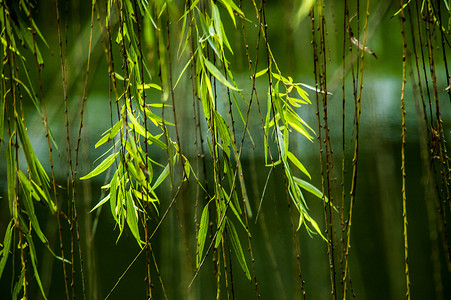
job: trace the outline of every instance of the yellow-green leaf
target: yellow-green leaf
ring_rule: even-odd
[[[240,91],[241,90],[237,88],[232,85],[212,63],[205,59],[205,61],[204,59],[205,65],[211,74],[222,83],[232,90]]]
[[[295,155],[289,151],[287,151],[288,158],[292,161],[294,165],[306,175],[310,180],[311,178],[311,177],[309,173],[302,163],[301,163]]]
[[[100,174],[106,170],[107,168],[111,166],[111,165],[115,160],[115,159],[119,152],[115,153],[114,153],[109,156],[93,170],[89,173],[86,175],[80,178],[82,180],[88,179],[96,176]]]
[[[131,190],[129,190],[126,194],[126,220],[129,227],[133,235],[137,241],[139,246],[140,246],[141,248],[142,244],[139,233],[138,222],[137,210],[134,205],[132,197]]]
[[[196,267],[200,267],[199,266],[202,260],[202,256],[206,238],[208,229],[209,220],[209,216],[208,203],[204,208],[202,214],[201,219],[198,236],[197,247],[196,263]]]
[[[229,237],[236,256],[240,265],[245,273],[248,280],[251,280],[251,278],[244,255],[238,235],[232,222],[231,222],[227,220],[227,229],[228,237]]]

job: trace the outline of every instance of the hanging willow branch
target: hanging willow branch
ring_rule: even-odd
[[[406,75],[406,57],[407,45],[406,38],[404,30],[404,16],[403,1],[401,0],[401,12],[400,16],[401,24],[401,32],[403,43],[403,76],[401,92],[401,100],[402,122],[402,132],[401,137],[402,141],[401,146],[401,161],[402,183],[402,206],[403,226],[404,248],[405,265],[406,287],[406,298],[410,300],[410,280],[408,258],[408,237],[407,228],[406,189],[406,181],[405,158],[406,136],[406,115],[404,95],[405,95]]]

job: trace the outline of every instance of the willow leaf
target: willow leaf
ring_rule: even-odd
[[[167,164],[164,169],[159,176],[155,182],[152,187],[152,190],[155,190],[165,179],[168,176],[169,172],[169,164]]]
[[[80,178],[81,180],[85,180],[96,176],[100,174],[106,170],[107,168],[111,166],[111,165],[115,160],[115,159],[119,152],[115,153],[114,153],[109,156],[93,170],[89,173],[86,175]]]
[[[0,266],[0,279],[2,276],[2,274],[6,265],[8,258],[10,250],[12,233],[13,225],[13,219],[11,219],[7,227],[4,238],[3,243],[3,248],[1,253]]]
[[[325,236],[322,233],[316,221],[307,214],[304,214],[303,216],[314,228],[317,233],[327,242],[327,240]]]
[[[7,97],[0,97],[0,142],[3,142],[4,124],[4,120],[5,120],[4,116],[5,112],[5,98]],[[0,91],[1,95],[4,95],[3,86],[3,80],[0,80]],[[0,66],[0,74],[2,74],[2,71]],[[0,53],[3,53],[2,49],[0,49]],[[0,64],[1,65],[4,63]],[[1,46],[1,42],[0,44]]]
[[[221,51],[223,47],[223,38],[222,33],[223,33],[221,29],[222,25],[220,14],[218,9],[216,5],[214,4],[212,4],[212,17],[213,21],[214,29],[217,35],[219,43],[221,47]]]
[[[92,212],[104,204],[110,199],[111,193],[109,194],[102,199],[95,207],[90,210],[90,212]]]
[[[307,131],[304,127],[295,116],[294,114],[289,111],[286,111],[285,115],[284,113],[285,118],[288,123],[293,129],[297,131],[303,135],[311,141],[313,141],[313,138]]]
[[[211,74],[222,83],[229,88],[236,91],[240,91],[241,90],[237,88],[232,85],[224,76],[212,63],[205,59],[205,61],[204,59],[205,65]]]
[[[318,189],[314,186],[308,182],[296,177],[293,177],[294,180],[296,184],[300,186],[303,189],[311,193],[320,199],[324,199],[324,200],[327,204],[329,200],[328,199],[326,195],[325,195]]]
[[[208,203],[204,208],[202,213],[200,225],[199,229],[197,245],[196,268],[198,268],[202,260],[202,256],[205,243],[208,229],[209,220],[209,216]]]
[[[236,27],[235,17],[235,13],[234,12],[238,13],[241,17],[244,17],[244,13],[241,10],[233,1],[234,0],[220,0],[220,2],[222,2],[228,11],[233,22]]]
[[[315,0],[304,0],[300,6],[295,19],[296,24],[300,24],[299,23],[305,16],[307,16],[315,2]]]
[[[251,278],[244,255],[238,235],[232,222],[228,221],[227,224],[227,229],[228,237],[229,237],[236,256],[241,267],[245,273],[248,280],[251,280]]]
[[[138,222],[137,210],[134,204],[132,197],[131,190],[129,190],[126,194],[126,220],[129,227],[133,235],[137,241],[139,246],[140,246],[141,248],[142,244],[139,233]]]
[[[118,177],[122,173],[119,173],[122,165],[120,165],[120,166],[113,176],[110,183],[110,194],[109,192],[110,198],[110,207],[111,213],[116,222],[118,222],[117,213],[117,195],[118,181]]]
[[[119,131],[122,126],[122,121],[120,120],[117,122],[116,122],[110,130],[108,130],[105,132],[103,137],[95,144],[95,148],[97,148],[106,142],[107,142],[113,139]]]
[[[152,88],[158,90],[158,91],[162,91],[162,88],[157,84],[153,83],[150,83],[146,84],[139,84],[137,87],[139,91],[143,90]]]
[[[296,89],[299,96],[304,100],[310,104],[311,104],[311,102],[309,98],[308,97],[308,93],[304,90],[298,86],[295,86]]]
[[[25,276],[26,270],[27,269],[23,268],[20,273],[20,275],[14,286],[14,287],[12,291],[12,298],[13,300],[17,300],[18,298],[18,296],[25,281]]]
[[[28,179],[23,172],[19,170],[18,176],[21,183],[22,190],[24,191],[24,197],[21,198],[24,205],[24,208],[34,230],[40,239],[45,245],[48,241],[41,229],[37,218],[32,200],[30,197],[30,195],[39,199],[37,193]]]
[[[401,8],[393,15],[390,17],[392,18],[399,14],[411,1],[412,0],[408,0],[408,2],[403,5],[402,8]]]
[[[257,78],[263,75],[268,73],[268,68],[266,68],[258,72],[254,75],[255,77],[256,78]]]
[[[222,242],[223,233],[226,223],[228,220],[227,216],[226,216],[220,228],[216,229],[218,230],[217,236],[216,234],[215,245],[214,247],[217,248],[220,244],[221,240]]]
[[[16,114],[17,125],[19,137],[22,144],[23,150],[25,156],[31,173],[34,179],[37,181],[38,185],[42,185],[42,182],[40,182],[40,177],[38,174],[37,167],[36,165],[40,162],[38,162],[28,137],[28,135],[26,131],[25,126],[21,118]]]
[[[11,137],[8,144],[7,149],[6,161],[7,167],[7,180],[8,198],[10,213],[15,220],[18,216],[16,198],[15,179],[16,181],[15,174],[15,160],[13,152],[12,141],[12,137]]]
[[[33,240],[30,234],[27,234],[26,237],[30,251],[30,255],[36,281],[40,289],[42,295],[44,299],[47,299],[42,285],[38,271],[37,264],[37,258]]]
[[[287,152],[288,157],[292,163],[308,177],[311,179],[311,176],[307,170],[304,166],[292,152],[288,151]]]
[[[35,189],[34,188],[31,182],[20,169],[18,172],[18,177],[22,185],[23,190],[33,197],[35,199],[38,201],[40,201],[40,199],[39,195]]]

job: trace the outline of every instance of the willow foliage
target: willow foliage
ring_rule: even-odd
[[[108,193],[92,210],[108,205],[121,235],[126,227],[132,233],[139,247],[148,251],[152,237],[166,217],[160,215],[160,186],[168,179],[174,194],[173,203],[184,181],[193,181],[204,191],[207,201],[203,205],[197,238],[196,275],[210,252],[224,250],[224,243],[231,244],[238,261],[249,280],[251,276],[243,248],[245,242],[237,232],[242,231],[251,237],[247,224],[252,212],[246,190],[241,157],[245,139],[252,139],[248,129],[249,113],[254,95],[248,103],[241,91],[249,88],[235,81],[229,58],[234,52],[224,25],[224,18],[228,18],[237,31],[241,22],[248,22],[244,13],[236,3],[230,0],[220,1],[187,1],[184,6],[172,1],[97,1],[92,3],[92,17],[97,16],[98,24],[92,23],[88,63],[85,78],[88,83],[93,32],[100,32],[113,93],[110,105],[112,118],[110,127],[94,146],[108,148],[92,171],[82,176],[80,180],[89,180],[111,169],[110,181],[103,187]],[[43,244],[48,245],[48,241],[41,229],[34,207],[38,202],[45,203],[52,214],[64,214],[57,202],[54,175],[49,176],[42,166],[29,141],[21,102],[26,92],[42,116],[47,133],[49,153],[52,161],[52,134],[48,125],[43,93],[38,97],[28,69],[30,65],[22,52],[28,50],[34,57],[39,78],[44,63],[39,45],[49,46],[33,20],[34,3],[22,0],[17,3],[3,2],[1,7],[2,39],[2,106],[6,115],[8,136],[2,138],[7,144],[7,178],[11,220],[6,232],[2,254],[0,274],[4,271],[10,249],[21,248],[22,273],[27,272],[26,257],[30,255],[35,278],[45,297],[36,265],[37,261],[32,235],[36,235]],[[266,75],[268,82],[267,89],[266,118],[262,120],[266,164],[271,169],[281,164],[285,172],[286,190],[299,212],[299,229],[303,223],[309,231],[323,235],[315,220],[309,215],[303,189],[320,198],[325,198],[319,190],[294,175],[292,168],[298,168],[310,179],[310,174],[290,148],[289,137],[298,133],[312,140],[314,131],[297,113],[296,108],[310,102],[302,85],[281,74],[267,41],[263,10],[254,4],[259,35],[268,54],[255,60],[266,61],[266,66],[249,63],[253,89],[256,98],[255,82],[257,77]],[[193,105],[202,108],[197,111],[198,129],[206,127],[206,142],[213,167],[213,181],[207,185],[198,179],[202,171],[193,169],[180,144],[174,89],[182,78],[192,78]],[[86,96],[85,84],[75,162],[70,164],[72,176],[77,174],[78,155]],[[242,137],[237,137],[232,111],[238,112],[240,127],[244,128]],[[15,283],[17,290],[27,296],[27,276]],[[174,56],[187,65],[177,75],[172,65]],[[18,167],[19,153],[24,153],[27,165],[27,173]],[[72,221],[76,223],[76,197],[74,192],[71,205]],[[60,59],[64,70],[66,61],[60,32]],[[213,224],[214,239],[207,241],[208,225]],[[229,105],[229,113],[220,112],[218,106]],[[167,162],[162,164],[159,160],[162,152],[167,154]],[[11,244],[14,231],[18,234],[17,246]],[[150,50],[156,63],[148,60]],[[248,106],[247,112],[240,111],[243,104]],[[71,182],[74,190],[77,178],[73,177]],[[63,28],[58,14],[59,33]],[[147,291],[151,293],[150,277]],[[178,39],[179,45],[170,44]],[[150,224],[159,221],[158,227]],[[63,72],[63,84],[67,79]],[[151,210],[157,219],[150,215]]]
[[[294,25],[308,16],[311,21],[315,88],[297,81],[280,70],[269,41],[264,1],[257,1],[209,0],[167,1],[161,0],[100,0],[91,2],[89,47],[84,61],[70,61],[68,39],[70,35],[68,1],[64,5],[55,0],[58,46],[49,45],[46,34],[38,28],[35,19],[38,4],[33,0],[0,1],[0,52],[2,56],[0,88],[0,146],[5,155],[7,200],[9,212],[0,254],[0,278],[12,269],[11,294],[13,299],[32,297],[29,286],[36,285],[45,300],[50,289],[40,277],[38,244],[62,265],[66,298],[73,300],[81,288],[84,299],[94,297],[89,290],[96,286],[87,280],[85,274],[92,263],[84,260],[78,208],[83,197],[78,194],[90,181],[104,179],[101,199],[89,207],[91,214],[107,209],[118,231],[117,242],[124,233],[133,237],[139,252],[108,294],[107,299],[139,256],[145,253],[145,276],[147,297],[152,298],[157,275],[163,295],[168,298],[152,244],[186,186],[196,190],[196,196],[189,204],[194,212],[193,248],[186,253],[193,252],[190,287],[204,268],[207,258],[212,259],[218,299],[225,281],[227,296],[234,298],[232,259],[237,262],[248,281],[254,285],[257,299],[259,295],[250,222],[257,218],[260,210],[248,198],[249,185],[243,165],[245,146],[260,147],[268,178],[263,188],[263,200],[269,177],[278,169],[282,175],[282,194],[276,201],[287,200],[300,289],[305,299],[305,292],[296,232],[303,227],[309,235],[318,235],[327,244],[332,297],[346,299],[349,291],[353,293],[348,262],[353,208],[356,195],[359,132],[365,56],[376,55],[367,45],[369,1],[361,35],[359,1],[354,22],[345,3],[343,43],[343,113],[342,204],[333,201],[333,161],[328,119],[327,50],[327,36],[324,1],[296,1]],[[84,131],[84,115],[94,72],[98,65],[107,66],[101,71],[108,80],[108,89],[104,89],[102,108],[110,113],[109,128],[97,138],[92,150],[99,149],[103,151],[89,171],[79,171]],[[437,99],[435,106],[436,116],[432,117],[432,101],[429,97],[430,121],[423,101],[428,148],[423,155],[424,164],[431,169],[428,178],[434,178],[439,208],[449,206],[449,161]],[[402,205],[406,295],[410,298],[405,180],[405,119],[404,92],[406,81],[407,38],[404,31],[405,11],[414,5],[402,2],[394,16],[401,16],[403,47],[402,124]],[[41,77],[48,53],[59,57],[64,120],[63,124],[54,124],[48,119],[47,88]],[[355,109],[352,172],[349,204],[345,203],[345,111],[345,72],[352,70]],[[415,6],[417,15],[424,18],[428,35],[431,29],[441,35],[443,48],[451,26],[442,20],[440,7],[449,5],[425,0]],[[319,138],[322,187],[312,184],[312,175],[303,163],[303,157],[290,141],[300,138],[309,146]],[[27,125],[29,119],[24,104],[30,100],[41,119],[49,155],[48,159],[40,157],[30,141]],[[53,151],[63,152],[67,161],[67,180],[64,189],[56,180]],[[326,229],[311,214],[306,195],[312,195],[323,202]],[[301,117],[301,110],[315,101],[318,120],[318,131]],[[77,122],[71,115],[70,101],[74,86],[82,87]],[[59,243],[52,243],[47,229],[43,225],[43,211],[48,218],[56,221]],[[254,142],[255,133],[249,129],[252,109],[258,111],[260,144]],[[429,35],[427,41],[431,77],[436,78],[432,55],[437,36]],[[237,74],[236,55],[242,55],[248,64],[247,81]],[[180,117],[187,114],[187,107],[192,107],[192,136],[184,136],[186,123]],[[66,145],[58,145],[51,130],[57,127],[66,128]],[[443,245],[451,267],[446,228],[442,231]],[[446,225],[446,216],[441,214],[437,226]],[[244,47],[235,50],[237,36]],[[345,60],[346,50],[351,54],[350,66]],[[356,21],[358,28],[355,35],[351,28]],[[257,83],[264,88],[264,94],[258,92]],[[249,24],[256,29],[251,33],[246,29]],[[256,44],[249,46],[250,34]],[[309,96],[306,90],[312,90],[315,98]],[[416,54],[416,63],[420,82],[418,59]]]

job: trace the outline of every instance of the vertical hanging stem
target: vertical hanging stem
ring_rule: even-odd
[[[325,218],[327,227],[326,231],[328,242],[328,251],[330,271],[332,295],[333,299],[337,298],[335,276],[336,278],[335,261],[335,253],[333,226],[334,221],[333,220],[332,209],[333,197],[331,194],[331,171],[333,167],[333,160],[332,156],[333,152],[330,140],[330,130],[328,122],[327,91],[327,73],[326,42],[326,22],[324,14],[324,2],[319,0],[318,7],[320,13],[319,17],[320,37],[321,72],[319,77],[320,81],[322,103],[323,107],[323,114],[325,137],[324,141],[326,152],[326,180],[328,203],[323,199]],[[325,195],[325,187],[322,187],[323,191],[323,195]]]
[[[67,83],[66,77],[65,54],[63,57],[63,49],[62,40],[60,19],[59,8],[59,1],[57,0],[55,1],[56,9],[57,25],[58,31],[59,51],[60,55],[62,78],[65,109],[66,129],[66,140],[67,152],[71,176],[73,179],[73,171],[71,150],[70,133],[69,125],[68,106]],[[65,257],[63,244],[62,231],[59,213],[58,197],[55,197],[55,201],[57,209],[57,216],[56,214],[59,235],[60,247],[62,262],[63,272],[64,276],[65,288],[67,300],[69,300],[68,278],[65,263]],[[67,36],[65,46],[67,50]],[[67,19],[67,13],[66,15],[66,21]],[[66,31],[66,37],[67,35],[67,29]]]
[[[351,184],[350,199],[350,204],[348,220],[347,227],[347,242],[345,254],[345,274],[343,279],[345,287],[344,288],[344,300],[346,297],[346,292],[348,265],[348,260],[350,245],[351,230],[353,209],[356,195],[357,177],[358,158],[359,150],[359,130],[360,126],[361,106],[361,100],[363,88],[363,78],[364,60],[364,56],[365,52],[361,51],[360,61],[358,61],[358,67],[360,67],[359,73],[359,88],[357,96],[355,100],[355,105],[356,109],[355,116],[355,127],[356,131],[354,147],[354,151],[352,163],[353,167]],[[364,37],[362,47],[363,50],[366,44],[367,36],[367,29],[369,13],[369,0],[367,0],[367,6],[365,22],[364,29]],[[359,21],[359,12],[357,15]]]
[[[405,151],[406,141],[405,137],[406,131],[406,117],[405,102],[404,98],[405,96],[406,74],[406,58],[407,44],[404,29],[404,17],[403,0],[400,1],[401,11],[400,17],[401,23],[401,32],[403,43],[403,54],[402,58],[403,64],[403,74],[401,94],[402,127],[402,132],[401,136],[402,140],[401,149],[401,161],[402,183],[402,206],[403,226],[404,248],[405,265],[406,287],[406,298],[410,300],[410,280],[409,276],[408,253],[408,247],[407,224],[406,197],[406,182],[405,159]]]
[[[90,34],[88,56],[85,81],[83,91],[83,96],[81,105],[80,118],[80,126],[79,126],[77,143],[75,151],[75,159],[74,176],[72,179],[72,202],[73,218],[72,222],[76,224],[75,225],[77,240],[80,262],[81,273],[83,294],[83,298],[86,299],[86,291],[84,273],[84,267],[82,250],[80,238],[80,234],[78,218],[77,212],[76,195],[76,181],[78,162],[78,157],[80,146],[83,125],[83,121],[85,104],[87,96],[87,89],[89,80],[89,76],[91,57],[92,45],[93,29],[94,19],[95,1],[92,1],[91,16]],[[75,298],[74,282],[74,278],[72,280],[72,291],[73,293],[72,298]],[[74,267],[72,267],[72,275],[73,277],[75,272]],[[70,227],[74,226],[72,223]],[[73,261],[72,266],[73,266],[74,262]],[[73,248],[72,251],[73,254]]]

